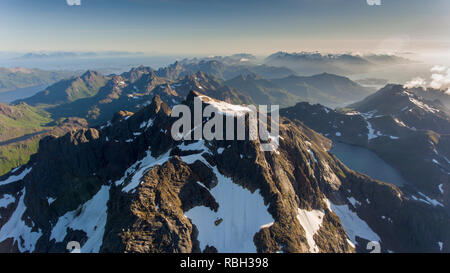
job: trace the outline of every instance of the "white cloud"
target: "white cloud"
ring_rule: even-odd
[[[441,90],[446,94],[450,95],[450,68],[443,66],[435,65],[437,66],[432,67],[430,71],[433,72],[430,78],[429,84],[422,78],[418,77],[411,80],[404,85],[405,88],[413,88],[422,87],[425,89],[429,87],[435,89]]]
[[[445,68],[439,73],[435,73],[431,75],[431,78],[430,87],[437,89],[444,90],[446,90],[446,93],[450,93],[450,69]]]
[[[442,72],[446,70],[446,67],[444,66],[436,65],[431,68],[431,72]]]
[[[368,5],[372,6],[377,5],[377,6],[381,5],[381,0],[366,0]]]
[[[71,6],[75,6],[73,5],[80,6],[81,4],[81,0],[66,0],[67,4]]]
[[[425,88],[427,84],[425,80],[423,78],[419,77],[418,77],[416,78],[415,78],[405,84],[404,87],[409,89],[410,88],[416,88],[421,87]]]

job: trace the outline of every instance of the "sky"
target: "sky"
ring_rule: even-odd
[[[444,53],[450,55],[450,0],[444,0],[37,0],[0,0],[0,51],[124,51],[160,54],[220,55],[245,52],[263,56],[278,51],[374,52],[395,53],[421,52],[425,54]],[[369,5],[368,2],[380,3],[382,5]]]

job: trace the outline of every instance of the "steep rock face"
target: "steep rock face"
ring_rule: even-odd
[[[383,251],[440,251],[438,242],[442,242],[446,252],[449,241],[448,216],[441,211],[410,200],[397,188],[351,171],[327,151],[332,144],[329,140],[300,123],[282,118],[280,124],[279,149],[263,153],[260,140],[227,141],[223,140],[174,141],[170,135],[171,127],[175,119],[170,117],[170,108],[156,95],[151,104],[137,113],[124,113],[104,126],[72,132],[60,138],[47,138],[42,140],[39,153],[25,166],[0,178],[1,200],[11,200],[5,208],[1,208],[0,251],[64,252],[68,241],[79,241],[83,252],[223,252],[227,250],[269,252],[348,252],[365,250],[367,241],[379,241]],[[200,97],[204,106],[212,104],[219,109],[235,109],[233,106],[192,91],[184,103],[191,107],[193,98]],[[233,225],[236,235],[224,240]],[[384,221],[381,216],[390,217]]]
[[[120,187],[113,189],[111,193],[114,198],[128,200],[128,202],[115,206],[110,211],[106,228],[107,232],[105,236],[102,251],[107,252],[139,252],[156,253],[179,252],[183,253],[200,252],[199,244],[196,239],[198,232],[188,218],[184,216],[184,212],[195,206],[204,206],[217,210],[218,205],[206,189],[200,185],[196,181],[207,185],[211,180],[204,181],[200,175],[196,173],[194,168],[183,162],[178,156],[175,156],[160,166],[156,166],[144,175],[140,185],[131,196],[123,192]]]

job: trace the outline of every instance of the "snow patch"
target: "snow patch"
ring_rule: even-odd
[[[128,193],[136,188],[140,183],[140,181],[145,172],[152,167],[165,163],[169,159],[170,155],[170,151],[163,155],[157,158],[154,158],[149,150],[146,155],[143,159],[138,161],[126,171],[123,178],[116,182],[116,186],[122,184],[128,175],[133,173],[131,180],[121,191]],[[139,168],[137,167],[139,164]]]
[[[444,205],[437,201],[437,200],[429,198],[429,197],[420,192],[418,193],[426,199],[420,198],[419,198],[413,195],[411,196],[413,200],[423,202],[429,205],[438,206],[438,205],[444,207]]]
[[[434,108],[429,106],[429,105],[422,102],[414,98],[410,97],[409,98],[410,102],[411,102],[417,106],[418,107],[428,112],[435,113],[440,111]]]
[[[16,209],[13,213],[8,221],[3,226],[0,231],[0,243],[9,238],[12,238],[17,244],[20,252],[32,252],[35,248],[37,240],[41,237],[42,233],[40,229],[36,232],[32,231],[32,227],[29,227],[22,219],[27,208],[24,202],[24,198],[26,193],[26,189],[23,189]]]
[[[378,132],[376,132],[374,128],[373,128],[371,123],[367,120],[366,120],[368,132],[368,140],[370,140],[378,137],[382,135]]]
[[[178,145],[178,148],[183,151],[193,151],[191,150],[199,151],[203,151],[207,149],[205,145],[205,140],[200,140],[189,144],[185,144],[184,141],[182,144]],[[219,148],[218,151],[218,153],[220,149],[224,149],[223,148]]]
[[[266,224],[261,226],[260,229],[269,228],[275,223],[273,222]]]
[[[50,205],[57,199],[50,197],[48,197],[47,200],[48,204]]]
[[[0,200],[0,208],[4,208],[9,207],[7,206],[15,202],[15,200],[14,196],[13,196],[9,194],[5,194]]]
[[[74,230],[83,230],[87,235],[88,239],[81,248],[81,252],[86,253],[95,253],[99,252],[103,239],[107,217],[107,203],[109,199],[109,194],[110,186],[106,186],[104,185],[91,200],[88,201],[77,209],[69,212],[59,218],[58,221],[52,230],[50,240],[54,239],[58,242],[62,242],[66,236],[68,227]]]
[[[318,162],[313,151],[310,149],[307,150],[309,154],[310,154],[316,164]]]
[[[197,227],[199,231],[198,239],[202,250],[208,245],[213,246],[221,253],[247,253],[256,252],[256,248],[253,241],[254,234],[259,231],[262,227],[266,227],[275,221],[266,209],[269,207],[264,205],[264,201],[259,191],[252,193],[246,189],[232,182],[230,178],[224,176],[218,171],[216,167],[212,167],[218,179],[218,185],[212,189],[210,191],[219,205],[217,213],[204,206],[195,207],[185,213]],[[214,222],[219,219],[224,219],[221,223],[216,226]]]
[[[403,127],[407,127],[405,123],[397,118],[394,118],[394,121],[398,124]]]
[[[216,113],[224,115],[233,115],[238,117],[246,114],[252,112],[252,110],[248,107],[237,105],[232,104],[221,101],[218,101],[206,96],[203,95],[198,97],[204,102],[212,106],[216,109]]]
[[[345,115],[353,116],[354,115],[360,115],[360,112],[356,111],[348,111],[350,112],[346,112]]]
[[[357,205],[361,206],[361,203],[353,197],[348,197],[350,198],[347,198],[352,205],[356,208],[356,204]]]
[[[434,206],[440,206],[444,207],[444,205],[436,200],[431,198],[420,192],[418,192],[421,196],[425,198],[426,202]]]
[[[22,180],[27,174],[31,172],[32,168],[27,168],[29,169],[26,169],[21,173],[17,175],[13,175],[9,176],[6,180],[0,181],[0,186],[8,184]]]
[[[347,233],[347,234],[353,245],[357,244],[356,240],[356,236],[363,238],[370,241],[381,241],[380,237],[371,229],[365,221],[359,218],[357,214],[349,209],[348,205],[335,205],[330,202],[331,208],[341,220],[342,225]]]
[[[320,210],[314,210],[310,211],[298,208],[297,218],[301,225],[305,231],[308,244],[310,249],[308,250],[312,253],[318,253],[319,251],[318,247],[313,237],[318,231],[323,221],[324,213]]]
[[[140,129],[146,128],[147,129],[151,127],[153,123],[153,121],[151,118],[150,120],[142,122],[140,126]]]

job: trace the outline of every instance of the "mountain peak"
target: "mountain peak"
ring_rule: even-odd
[[[162,100],[158,94],[157,94],[152,98],[152,102],[151,103],[148,107],[152,113],[158,113],[161,111],[167,116],[169,116],[171,112],[171,110],[167,103]]]
[[[97,72],[92,70],[88,70],[84,73],[83,73],[81,77],[86,77],[97,76],[101,74]]]
[[[82,74],[79,78],[81,78],[83,81],[88,82],[93,80],[97,80],[99,78],[103,78],[103,75],[96,71],[91,70],[87,70],[86,72]]]

